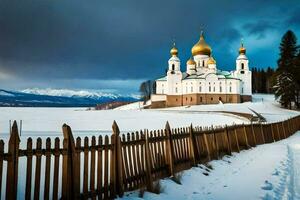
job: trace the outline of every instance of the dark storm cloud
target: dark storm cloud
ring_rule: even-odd
[[[147,1],[133,0],[119,1],[115,0],[99,1],[65,0],[61,1],[45,0],[28,0],[24,1],[10,0],[0,0],[0,75],[0,83],[8,86],[7,77],[14,78],[19,82],[19,86],[26,87],[27,82],[33,83],[58,87],[54,82],[61,83],[61,87],[72,85],[58,80],[76,80],[74,87],[79,87],[78,80],[97,80],[116,79],[139,80],[159,77],[165,70],[169,56],[169,50],[174,37],[178,46],[183,70],[186,59],[190,56],[190,49],[199,38],[200,30],[204,29],[207,40],[211,45],[219,66],[229,70],[234,67],[237,46],[241,38],[254,36],[261,40],[269,31],[284,30],[286,24],[296,25],[299,16],[296,12],[297,1],[289,1],[289,5],[280,1],[197,1],[182,1],[178,0],[158,1]],[[262,67],[272,65],[276,62],[274,55],[278,52],[268,51],[270,55],[264,55],[267,59],[262,63],[255,63],[255,54],[252,58],[251,62]],[[250,52],[253,45],[249,40],[248,47]],[[82,87],[89,87],[84,82]],[[274,50],[274,45],[269,47]],[[90,89],[96,87],[91,85]],[[281,22],[286,19],[286,23]]]
[[[276,24],[272,21],[261,20],[253,23],[247,23],[242,27],[251,35],[256,35],[258,39],[262,39],[262,38],[266,37],[266,33],[275,29],[278,28]]]

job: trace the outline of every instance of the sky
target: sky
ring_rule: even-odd
[[[164,75],[168,60],[170,56],[169,51],[174,40],[179,51],[179,57],[181,61],[181,70],[186,70],[186,62],[191,55],[191,48],[198,41],[201,30],[203,30],[206,41],[212,47],[213,55],[217,62],[217,68],[224,70],[234,70],[237,53],[242,38],[244,42],[251,67],[265,68],[269,66],[275,67],[279,51],[278,47],[283,34],[290,29],[300,38],[300,0],[291,0],[287,1],[277,0],[242,0],[238,1],[230,0],[166,0],[162,1],[130,0],[87,0],[0,0],[0,89],[19,90],[30,88],[61,88],[79,90],[92,90],[109,91],[119,93],[137,93],[141,81],[158,78]]]

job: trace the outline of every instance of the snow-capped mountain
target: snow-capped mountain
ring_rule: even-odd
[[[138,100],[138,95],[121,95],[112,93],[94,92],[87,91],[81,90],[79,91],[63,89],[28,89],[20,91],[12,91],[4,90],[0,89],[0,106],[29,106],[52,107],[81,107],[94,106],[98,104],[117,101],[120,102],[130,102]]]
[[[50,96],[69,97],[76,97],[93,98],[110,97],[110,98],[129,97],[138,98],[138,96],[133,94],[131,95],[122,95],[118,94],[101,92],[97,91],[78,90],[62,89],[53,89],[49,88],[43,89],[35,88],[31,88],[29,89],[25,89],[20,91],[20,92],[29,94],[44,95]]]

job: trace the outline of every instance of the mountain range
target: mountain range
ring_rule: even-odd
[[[111,102],[131,102],[136,101],[140,98],[136,95],[123,95],[111,93],[96,92],[92,92],[83,90],[79,91],[63,89],[27,89],[20,91],[12,91],[0,89],[0,106],[28,107],[87,107],[96,106],[97,104],[101,104]]]

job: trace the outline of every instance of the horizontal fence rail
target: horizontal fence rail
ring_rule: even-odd
[[[300,129],[300,115],[281,122],[271,123],[255,123],[229,126],[205,127],[190,127],[172,129],[167,121],[165,129],[152,131],[145,130],[121,135],[116,121],[112,126],[113,134],[109,136],[74,138],[70,127],[64,123],[62,130],[64,139],[54,138],[47,138],[44,142],[38,137],[35,142],[31,138],[27,138],[27,149],[21,149],[17,123],[13,123],[6,153],[4,141],[0,139],[0,196],[9,199],[111,199],[121,196],[126,192],[138,189],[146,189],[153,192],[153,182],[163,178],[173,176],[180,171],[188,169],[200,163],[205,163],[211,160],[220,158],[225,155],[229,155],[233,152],[238,152],[262,144],[275,142],[287,138]],[[25,177],[25,184],[20,184],[19,177]],[[18,190],[25,190],[24,194],[18,194]],[[21,166],[21,159],[24,159]],[[6,171],[3,170],[6,165]]]

